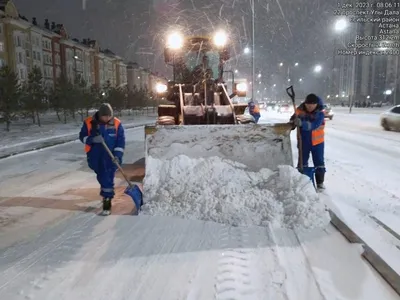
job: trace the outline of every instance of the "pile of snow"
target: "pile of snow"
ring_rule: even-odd
[[[324,205],[317,195],[309,178],[301,174],[294,167],[282,165],[276,173],[266,168],[256,172],[249,171],[245,165],[217,157],[193,159],[183,155],[179,155],[169,160],[161,160],[150,157],[146,158],[146,176],[144,180],[144,204],[142,208],[144,214],[171,216],[178,216],[190,219],[197,219],[233,225],[249,226],[253,225],[292,228],[302,228],[306,229],[325,226],[329,220],[326,214]]]

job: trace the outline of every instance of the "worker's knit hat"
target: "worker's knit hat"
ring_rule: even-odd
[[[310,94],[306,96],[305,103],[307,104],[318,104],[318,97],[314,94]]]
[[[102,103],[98,111],[98,115],[99,117],[104,116],[113,116],[113,110],[110,104],[106,103]]]

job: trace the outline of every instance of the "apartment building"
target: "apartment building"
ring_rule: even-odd
[[[116,68],[116,86],[123,86],[127,84],[127,65],[124,63],[122,58],[118,56],[115,62]]]
[[[400,72],[399,55],[393,55],[358,55],[354,57],[347,55],[334,56],[333,70],[331,78],[331,94],[346,95],[354,94],[354,100],[356,102],[374,102],[387,101],[393,103],[400,104]],[[387,34],[382,33],[381,23],[373,22],[362,22],[353,24],[353,29],[347,32],[347,37],[340,36],[341,49],[350,42],[354,42],[356,34],[360,36],[372,36],[379,37],[384,34],[392,38],[386,42],[392,43],[394,52],[399,51],[400,39],[400,29],[396,28],[397,23],[390,23],[390,25],[395,27]],[[384,50],[384,48],[370,48],[358,49],[367,51]],[[388,8],[384,7],[375,9],[382,12]],[[385,95],[385,91],[390,91],[391,95]],[[379,1],[373,0],[371,4],[375,4]],[[353,71],[353,57],[355,67]],[[353,81],[354,83],[354,93],[353,92]],[[347,97],[344,102],[349,99]],[[372,41],[376,43],[379,41]]]
[[[163,83],[167,83],[167,79],[163,77],[156,73],[151,72],[147,69],[140,67],[137,63],[129,62],[127,66],[127,85],[129,90],[141,89],[150,91],[154,91],[155,85],[159,82]]]
[[[83,78],[88,86],[96,86],[100,88],[107,84],[114,86],[122,86],[127,84],[127,70],[122,58],[116,55],[112,51],[100,49],[98,42],[90,39],[85,39],[81,41],[77,39],[72,39],[63,25],[45,19],[43,25],[35,18],[30,21],[24,17],[20,16],[17,9],[12,0],[0,0],[0,66],[9,65],[18,76],[21,83],[26,81],[30,72],[34,66],[40,68],[46,87],[51,88],[59,77],[63,75],[72,82],[78,78]]]

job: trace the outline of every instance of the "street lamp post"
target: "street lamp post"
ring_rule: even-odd
[[[254,9],[255,4],[255,0],[251,0],[252,19],[252,83],[253,81],[252,88],[252,95],[253,101],[255,100],[254,98],[255,92],[254,94],[255,88],[255,83],[254,85],[255,79],[255,7]]]
[[[349,106],[349,113],[353,112],[352,111],[352,107],[355,99],[355,85],[356,69],[355,71],[356,65],[356,53],[357,49],[356,44],[356,36],[354,39],[354,49],[355,53],[353,55],[352,62],[352,66],[351,85],[351,94]],[[356,25],[356,29],[355,36],[357,35],[358,31],[358,22]]]

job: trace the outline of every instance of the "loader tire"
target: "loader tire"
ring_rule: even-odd
[[[157,123],[159,125],[175,125],[175,118],[172,116],[162,116],[158,118]]]

